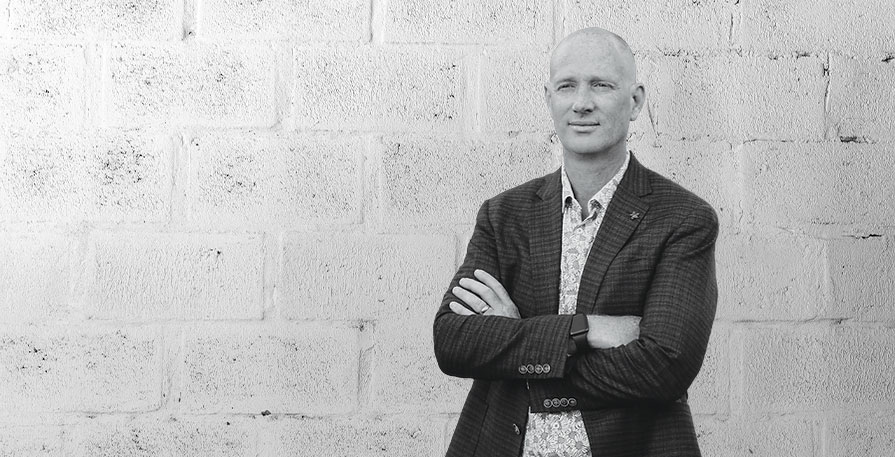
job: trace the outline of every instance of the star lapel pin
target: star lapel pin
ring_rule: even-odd
[[[629,216],[631,220],[635,220],[640,218],[640,213],[635,211],[630,213]]]

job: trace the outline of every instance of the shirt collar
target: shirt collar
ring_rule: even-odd
[[[624,162],[615,175],[587,202],[590,209],[596,204],[605,209],[609,204],[629,164],[631,155],[628,151]],[[562,199],[564,208],[568,204],[570,199],[574,200],[574,195],[567,175],[564,161],[563,161],[561,174],[562,188]]]

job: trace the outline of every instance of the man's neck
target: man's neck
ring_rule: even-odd
[[[567,175],[575,197],[584,212],[588,212],[588,202],[618,171],[625,161],[627,153],[626,145],[622,145],[619,149],[608,154],[597,154],[589,155],[577,154],[564,151],[563,158],[565,169]]]

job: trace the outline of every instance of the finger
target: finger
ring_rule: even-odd
[[[506,303],[513,303],[506,290],[497,279],[485,271],[476,269],[473,274],[487,286],[494,291],[501,300]]]
[[[474,293],[492,307],[496,307],[501,304],[501,298],[488,286],[476,280],[468,278],[462,278],[459,282],[460,286]]]
[[[474,315],[476,314],[464,306],[456,302],[450,302],[449,306],[451,310],[456,314],[461,315]]]
[[[485,307],[486,303],[479,298],[478,296],[467,290],[461,287],[455,287],[451,290],[455,296],[466,304],[470,308],[476,312],[480,312]]]

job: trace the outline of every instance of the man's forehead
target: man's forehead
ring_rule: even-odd
[[[565,38],[553,50],[550,61],[550,77],[553,78],[558,71],[565,73],[572,71],[583,70],[587,68],[603,67],[607,69],[614,69],[621,73],[630,73],[631,77],[636,77],[636,70],[633,55],[626,43],[620,38],[610,32],[602,31],[604,33],[581,33],[577,32]]]

